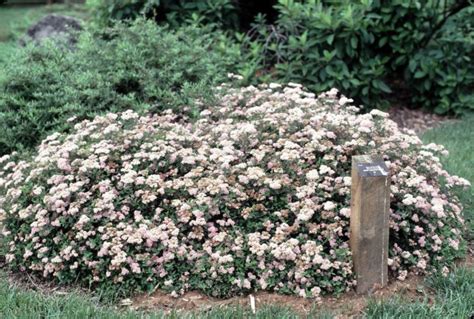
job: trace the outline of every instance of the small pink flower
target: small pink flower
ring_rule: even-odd
[[[414,231],[415,233],[419,234],[423,234],[424,232],[423,228],[418,226],[415,226]]]

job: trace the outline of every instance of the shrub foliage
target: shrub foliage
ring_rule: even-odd
[[[63,283],[79,283],[103,291],[112,288],[122,294],[159,288],[178,294],[193,288],[215,296],[226,296],[257,290],[266,290],[317,297],[321,294],[342,292],[354,285],[349,247],[350,185],[351,155],[381,152],[391,172],[390,268],[393,275],[403,280],[409,272],[424,273],[436,267],[444,267],[465,251],[465,244],[462,237],[463,224],[460,205],[451,188],[469,184],[466,180],[450,175],[443,169],[437,156],[445,153],[441,145],[424,145],[413,133],[400,131],[385,113],[376,110],[364,115],[356,115],[357,108],[348,105],[351,101],[332,90],[318,97],[293,84],[285,88],[273,83],[268,87],[228,88],[217,104],[204,107],[200,119],[193,123],[169,110],[165,114],[140,116],[132,111],[102,116],[77,123],[69,134],[54,134],[45,139],[32,159],[27,161],[15,159],[15,154],[0,158],[0,214],[3,220],[2,236],[7,265],[12,269],[30,272]]]
[[[215,24],[224,29],[231,30],[245,29],[249,27],[257,13],[264,12],[271,15],[275,12],[272,6],[276,1],[272,0],[248,1],[250,0],[138,0],[122,0],[118,1],[102,0],[92,0],[90,4],[95,15],[95,21],[100,24],[105,25],[114,20],[127,20],[134,19],[140,16],[148,17],[159,23],[169,23],[175,25],[182,23],[189,19],[193,19],[193,16],[199,16],[203,22]]]
[[[417,0],[413,1],[397,0],[388,1],[372,0],[314,0],[304,1],[294,0],[260,1],[252,5],[252,1],[206,0],[180,1],[102,1],[98,0],[96,5],[101,21],[132,18],[141,15],[152,17],[159,22],[166,22],[176,26],[191,18],[214,25],[229,31],[249,31],[247,37],[237,33],[237,37],[243,46],[248,61],[239,66],[239,71],[249,81],[273,79],[280,82],[296,81],[319,93],[335,87],[370,108],[387,106],[391,98],[407,97],[401,103],[424,107],[441,114],[459,114],[473,110],[474,98],[472,94],[474,83],[474,70],[472,61],[474,53],[474,8],[471,0]],[[255,26],[249,30],[248,21],[255,20]]]
[[[282,79],[283,82],[294,81],[305,84],[309,88],[317,92],[321,92],[336,87],[340,89],[346,94],[358,98],[357,102],[376,107],[391,90],[386,82],[386,64],[390,58],[370,48],[376,39],[370,29],[374,26],[375,17],[367,14],[367,8],[359,5],[333,6],[327,6],[320,2],[312,1],[308,3],[288,1],[280,1],[277,7],[279,15],[276,25],[266,25],[263,20],[249,34],[256,42],[247,45],[257,52],[256,58],[261,60],[262,67],[270,70],[272,78]]]
[[[212,33],[194,26],[189,26],[173,31],[142,20],[138,20],[130,26],[119,23],[112,28],[101,31],[84,32],[76,50],[72,52],[53,46],[32,47],[24,51],[20,51],[14,60],[5,65],[5,74],[0,85],[0,126],[2,130],[0,137],[0,154],[35,146],[48,134],[55,131],[64,131],[70,127],[66,119],[73,117],[80,119],[90,118],[97,114],[110,111],[116,112],[131,109],[138,111],[149,110],[156,112],[169,108],[178,108],[190,106],[182,112],[193,112],[193,99],[211,99],[210,88],[225,78],[221,76],[233,63],[233,56],[222,52],[219,48],[219,32]]]
[[[428,0],[406,1],[392,1],[388,4],[382,1],[304,1],[280,0],[276,7],[279,13],[276,23],[270,26],[263,20],[258,20],[245,44],[251,51],[250,57],[256,58],[264,69],[268,70],[272,78],[299,82],[318,92],[335,87],[370,108],[387,106],[387,100],[402,91],[412,100],[404,101],[417,106],[423,106],[438,113],[461,113],[473,110],[474,100],[472,93],[474,73],[472,62],[474,51],[473,33],[474,9],[469,1],[436,1]]]
[[[474,7],[452,18],[439,33],[436,39],[410,57],[408,64],[404,71],[407,84],[414,89],[413,102],[441,114],[448,113],[460,114],[474,111]]]

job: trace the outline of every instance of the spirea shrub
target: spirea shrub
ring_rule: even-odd
[[[103,116],[77,123],[68,135],[54,134],[45,139],[32,160],[15,160],[15,154],[2,157],[0,177],[3,246],[7,265],[12,269],[29,272],[63,283],[80,283],[102,291],[112,288],[124,294],[145,290],[161,289],[177,294],[196,289],[214,296],[227,296],[257,290],[266,290],[317,298],[320,294],[344,292],[355,284],[349,247],[350,189],[351,155],[381,153],[391,171],[390,271],[402,281],[409,272],[421,274],[446,265],[464,252],[465,246],[462,236],[463,224],[460,204],[451,191],[453,187],[469,185],[465,179],[450,175],[442,168],[438,156],[446,152],[441,145],[424,145],[414,133],[400,131],[385,113],[375,110],[368,114],[357,115],[357,108],[349,105],[351,101],[332,90],[317,97],[294,84],[283,87],[273,84],[264,87],[228,88],[216,105],[204,106],[199,120],[192,122],[169,111],[159,115],[140,116],[132,111]]]

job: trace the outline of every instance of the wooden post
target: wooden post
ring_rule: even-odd
[[[364,156],[352,156],[352,180],[351,195],[350,240],[354,269],[357,281],[356,293],[365,293],[387,285],[388,267],[389,214],[390,202],[390,179],[389,172],[383,160],[379,157],[362,155]]]

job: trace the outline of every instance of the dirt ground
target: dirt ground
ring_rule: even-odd
[[[337,319],[354,318],[362,317],[363,311],[370,299],[382,300],[391,298],[396,295],[401,296],[408,301],[416,301],[427,297],[430,303],[434,298],[433,292],[423,284],[424,278],[412,275],[407,277],[404,281],[392,280],[388,286],[366,295],[359,295],[352,291],[344,294],[338,297],[324,297],[317,301],[294,296],[288,296],[265,292],[258,292],[253,295],[255,299],[256,309],[266,304],[270,304],[288,307],[304,317],[307,317],[314,308],[328,311],[336,316]],[[198,292],[190,292],[176,298],[162,292],[158,291],[150,295],[146,294],[138,296],[132,299],[127,299],[123,301],[123,306],[147,311],[151,311],[159,309],[166,312],[177,311],[204,311],[213,308],[233,306],[250,307],[250,296],[242,296],[225,299],[219,299],[210,297]],[[472,253],[467,258],[458,264],[470,267],[474,267],[474,257]]]
[[[444,123],[456,121],[456,119],[452,117],[444,116],[437,115],[433,113],[426,112],[420,109],[412,109],[402,106],[394,106],[388,110],[391,119],[397,123],[400,128],[406,128],[415,131],[419,135],[423,133],[427,130],[438,126]]]
[[[297,313],[305,317],[315,308],[328,311],[335,314],[337,319],[348,318],[356,318],[361,315],[368,302],[369,298],[384,299],[388,298],[396,294],[403,294],[404,298],[411,300],[415,300],[426,295],[426,289],[422,284],[424,278],[413,276],[403,281],[397,281],[393,282],[388,286],[369,295],[358,295],[352,291],[344,294],[338,297],[324,297],[317,301],[294,296],[288,296],[265,292],[258,292],[253,295],[255,299],[256,309],[266,304],[278,305],[293,309]],[[175,298],[162,292],[156,292],[150,295],[142,295],[132,299],[127,299],[123,301],[123,305],[135,309],[150,311],[159,309],[166,312],[177,311],[203,311],[214,308],[233,306],[239,306],[243,308],[250,307],[250,296],[242,296],[225,299],[218,299],[209,297],[197,292],[189,292],[182,296]]]

